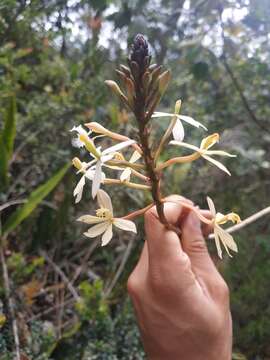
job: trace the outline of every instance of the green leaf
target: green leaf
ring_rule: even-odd
[[[16,134],[16,101],[15,96],[12,96],[9,100],[7,110],[5,114],[4,123],[4,128],[2,134],[3,139],[3,143],[4,143],[6,148],[8,159],[10,159],[12,155],[15,136]]]
[[[3,142],[3,139],[1,135],[0,136],[0,190],[6,187],[8,180],[7,174],[8,172],[8,158],[5,146]]]
[[[8,218],[6,222],[3,226],[3,233],[5,235],[16,228],[23,220],[29,216],[32,212],[49,193],[54,189],[64,176],[69,168],[71,164],[66,164],[54,175],[45,183],[40,186],[35,190],[31,193],[27,201],[24,205],[20,207]]]
[[[1,188],[7,186],[8,167],[8,163],[13,154],[13,150],[14,142],[16,134],[16,100],[15,96],[9,97],[9,102],[6,111],[4,115],[4,127],[0,135],[0,180]]]
[[[208,78],[209,74],[209,67],[207,63],[205,62],[200,61],[192,65],[191,70],[194,76],[197,80],[204,80]]]

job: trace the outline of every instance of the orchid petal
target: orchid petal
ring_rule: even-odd
[[[81,148],[84,147],[84,143],[78,138],[73,138],[71,141],[72,146],[77,148]]]
[[[104,246],[108,244],[112,238],[113,235],[112,230],[112,224],[110,224],[107,228],[102,237],[102,241],[101,246]]]
[[[92,184],[92,198],[94,199],[100,187],[100,186],[102,179],[102,172],[101,170],[102,166],[101,161],[97,161],[96,166],[95,172]]]
[[[75,203],[81,202],[80,201],[82,197],[83,191],[83,190],[85,183],[85,176],[82,176],[82,177],[76,186],[74,190],[73,194],[75,198]]]
[[[207,128],[202,124],[191,117],[190,116],[174,114],[170,113],[162,112],[154,112],[152,116],[152,118],[165,117],[172,117],[177,116],[177,118],[186,122],[193,126],[199,128],[197,127],[202,127],[203,129],[207,131]]]
[[[193,126],[198,128],[201,127],[205,130],[207,131],[207,128],[202,124],[191,117],[190,116],[182,115],[177,115],[178,118],[188,123]]]
[[[129,161],[130,163],[134,163],[135,162],[142,157],[141,156],[141,155],[138,151],[134,151],[134,152],[131,157]]]
[[[173,128],[172,133],[173,131],[173,136],[174,140],[179,141],[177,142],[182,142],[184,138],[185,132],[184,133],[184,128],[181,121],[178,118]]]
[[[174,114],[162,112],[154,112],[152,116],[152,118],[165,117],[172,117],[176,115]]]
[[[226,244],[226,246],[235,252],[238,252],[238,248],[237,245],[234,240],[231,234],[228,233],[228,232],[217,225],[216,224],[216,229],[218,232],[221,240],[223,244]]]
[[[207,201],[211,214],[215,219],[216,216],[216,211],[214,203],[212,199],[208,196],[206,197]]]
[[[213,164],[226,173],[230,176],[231,176],[231,173],[229,171],[223,164],[207,155],[203,154],[202,157]]]
[[[113,223],[114,223],[115,226],[121,229],[126,231],[130,231],[136,233],[137,233],[137,231],[135,223],[129,220],[124,219],[120,218],[115,218]]]
[[[110,210],[110,211],[113,215],[113,209],[111,200],[110,196],[104,191],[105,190],[99,189],[97,193],[97,200],[100,207],[100,208],[104,208]]]
[[[197,147],[193,145],[183,142],[175,141],[173,140],[169,142],[169,144],[178,146],[187,148],[193,150],[197,152],[198,152],[202,151]]]
[[[104,219],[103,218],[91,215],[84,215],[80,217],[76,220],[78,221],[89,224],[95,224],[99,223],[104,222]]]
[[[222,260],[222,250],[220,245],[220,241],[218,231],[217,233],[216,228],[214,228],[214,237],[217,250],[218,254],[218,255]]]
[[[90,168],[91,169],[88,169],[85,173],[85,177],[90,180],[93,180],[95,172],[94,170]]]
[[[211,155],[227,156],[230,157],[237,157],[237,155],[231,154],[224,151],[219,150],[215,150],[211,151],[212,150],[206,152],[208,153],[206,154]]]
[[[127,167],[122,173],[120,177],[120,180],[123,181],[130,180],[130,177],[132,172],[131,168]]]
[[[110,225],[110,222],[106,221],[95,225],[89,229],[88,230],[88,231],[83,234],[88,237],[93,238],[100,235],[106,231]]]
[[[122,149],[135,143],[135,141],[130,139],[131,140],[124,141],[117,144],[106,149],[102,152],[102,155],[104,155],[108,154],[113,153]]]
[[[73,128],[69,131],[71,132],[75,131],[76,132],[79,134],[83,134],[88,136],[88,134],[92,131],[87,132],[82,126],[83,125],[78,125],[80,126],[75,127],[77,126],[73,126]]]
[[[200,149],[203,150],[207,150],[209,149],[217,143],[219,142],[219,139],[220,137],[218,133],[214,133],[202,139],[200,146]]]
[[[86,144],[79,139],[79,135],[89,136],[87,135],[92,131],[87,132],[81,125],[77,126],[73,126],[73,127],[70,131],[70,132],[74,132],[74,131],[78,133],[78,137],[72,139],[72,145],[75,147],[80,148],[84,146]]]
[[[114,154],[113,153],[105,155],[102,155],[105,153],[102,153],[101,159],[102,163],[106,163],[108,161],[112,160],[114,158]]]

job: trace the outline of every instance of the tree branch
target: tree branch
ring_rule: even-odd
[[[256,115],[251,108],[247,99],[237,78],[229,64],[227,60],[227,53],[225,48],[226,40],[225,34],[224,31],[224,26],[222,20],[222,6],[219,12],[219,19],[221,30],[221,34],[223,41],[223,53],[221,59],[222,62],[225,68],[225,69],[229,75],[233,84],[241,99],[243,105],[250,118],[256,125],[269,134],[270,134],[270,130],[265,126],[262,123],[260,119],[258,119]]]
[[[72,284],[64,273],[59,267],[59,266],[52,261],[48,255],[44,251],[40,251],[41,256],[44,257],[47,262],[55,271],[61,278],[66,285],[68,289],[74,298],[76,302],[80,300],[80,296],[78,294],[76,290]]]

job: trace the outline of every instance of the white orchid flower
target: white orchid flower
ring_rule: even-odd
[[[83,191],[86,181],[86,179],[93,181],[94,176],[95,172],[93,169],[89,169],[89,163],[83,162],[81,162],[79,158],[74,158],[72,161],[73,165],[78,169],[77,174],[83,174],[81,178],[74,189],[73,194],[75,198],[75,203],[76,203],[80,202],[82,197]],[[105,175],[106,174],[102,173],[102,183],[105,179]]]
[[[135,143],[135,141],[130,139],[126,141],[121,142],[102,151],[100,147],[96,147],[93,140],[89,138],[88,133],[80,126],[72,128],[72,131],[76,131],[78,134],[78,141],[83,143],[85,147],[89,152],[94,159],[88,163],[90,169],[94,170],[94,173],[92,181],[92,196],[94,199],[96,195],[102,181],[102,166],[108,161],[112,160],[115,154],[120,150]]]
[[[238,214],[234,213],[230,213],[226,215],[221,214],[216,212],[215,206],[211,198],[207,196],[207,200],[210,211],[213,218],[212,221],[213,222],[214,234],[215,243],[217,248],[218,255],[221,259],[222,257],[222,251],[220,243],[221,242],[225,248],[229,256],[231,257],[231,255],[229,251],[229,249],[235,252],[238,252],[237,244],[235,242],[233,238],[226,230],[222,229],[219,225],[224,224],[229,221],[231,221],[234,223],[239,223],[241,220]]]
[[[94,225],[83,234],[88,237],[93,238],[102,234],[102,247],[108,244],[112,238],[113,234],[113,225],[123,230],[132,232],[137,233],[136,226],[132,221],[121,218],[115,218],[113,215],[113,210],[111,200],[108,194],[104,191],[100,189],[97,193],[97,200],[100,208],[96,212],[96,216],[90,215],[84,215],[76,220],[89,224]]]
[[[181,105],[181,100],[177,100],[175,104],[175,112],[173,113],[159,112],[154,112],[152,116],[152,118],[166,117],[176,117],[177,119],[174,126],[172,131],[174,140],[179,141],[183,141],[185,134],[184,128],[182,122],[183,121],[197,128],[201,127],[205,130],[207,131],[207,129],[204,125],[190,117],[191,116],[181,115],[179,114]]]
[[[225,156],[232,157],[236,157],[236,155],[230,154],[224,151],[216,150],[213,151],[209,149],[219,141],[219,134],[215,133],[203,139],[199,147],[183,142],[172,140],[169,144],[187,148],[193,150],[197,152],[205,159],[210,162],[229,175],[231,175],[229,171],[223,164],[216,160],[211,157],[212,155]]]
[[[130,181],[130,177],[132,173],[132,169],[130,167],[126,167],[122,172],[120,176],[120,180],[123,182],[124,181]],[[131,163],[135,163],[137,160],[141,158],[141,154],[137,151],[134,151],[134,152],[131,157],[129,161]]]
[[[75,126],[69,131],[72,132],[77,132],[77,137],[76,137],[72,139],[72,145],[75,147],[80,148],[84,146],[85,146],[85,144],[80,138],[81,135],[85,137],[88,137],[91,132],[91,130],[87,132],[80,124],[79,126]]]
[[[133,140],[126,140],[128,141],[121,142],[102,151],[101,149],[95,149],[99,152],[98,156],[93,155],[95,159],[91,162],[92,167],[90,168],[95,170],[95,171],[92,184],[92,196],[94,199],[96,195],[100,187],[100,186],[102,179],[102,166],[106,164],[106,162],[112,160],[114,157],[115,153],[135,143],[135,141]]]

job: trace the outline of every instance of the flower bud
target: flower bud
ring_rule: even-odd
[[[92,122],[84,124],[85,126],[94,132],[100,134],[107,136],[115,140],[122,141],[126,141],[130,139],[128,137],[121,134],[119,134],[115,132],[113,132],[107,129],[100,124],[96,122]]]
[[[77,157],[76,157],[72,159],[72,163],[75,168],[79,170],[82,170],[80,169],[84,166],[83,165],[79,158]]]
[[[93,141],[86,135],[84,134],[80,134],[78,139],[84,143],[86,149],[93,155],[98,158],[100,157],[100,155],[95,146]]]
[[[158,77],[158,86],[160,95],[164,95],[163,94],[166,90],[168,85],[171,78],[171,74],[170,70],[168,70],[164,72]]]
[[[100,124],[96,122],[92,122],[84,124],[85,126],[94,132],[100,134],[110,136],[108,135],[112,132],[111,131],[107,129]]]
[[[148,43],[142,34],[137,34],[135,37],[131,47],[130,57],[129,58],[131,62],[134,62],[138,64],[139,69],[140,69],[142,73],[144,69],[150,65],[150,56],[149,52]]]
[[[108,85],[115,94],[121,97],[121,96],[125,96],[124,95],[120,88],[116,82],[111,80],[107,80],[106,79],[105,84]]]
[[[117,83],[114,81],[110,80],[106,80],[105,83],[105,84],[109,86],[114,93],[129,107],[130,107],[130,105],[128,99],[121,90]]]
[[[174,110],[175,114],[179,114],[180,112],[181,106],[181,102],[182,104],[181,100],[177,100],[175,104],[175,112]]]

